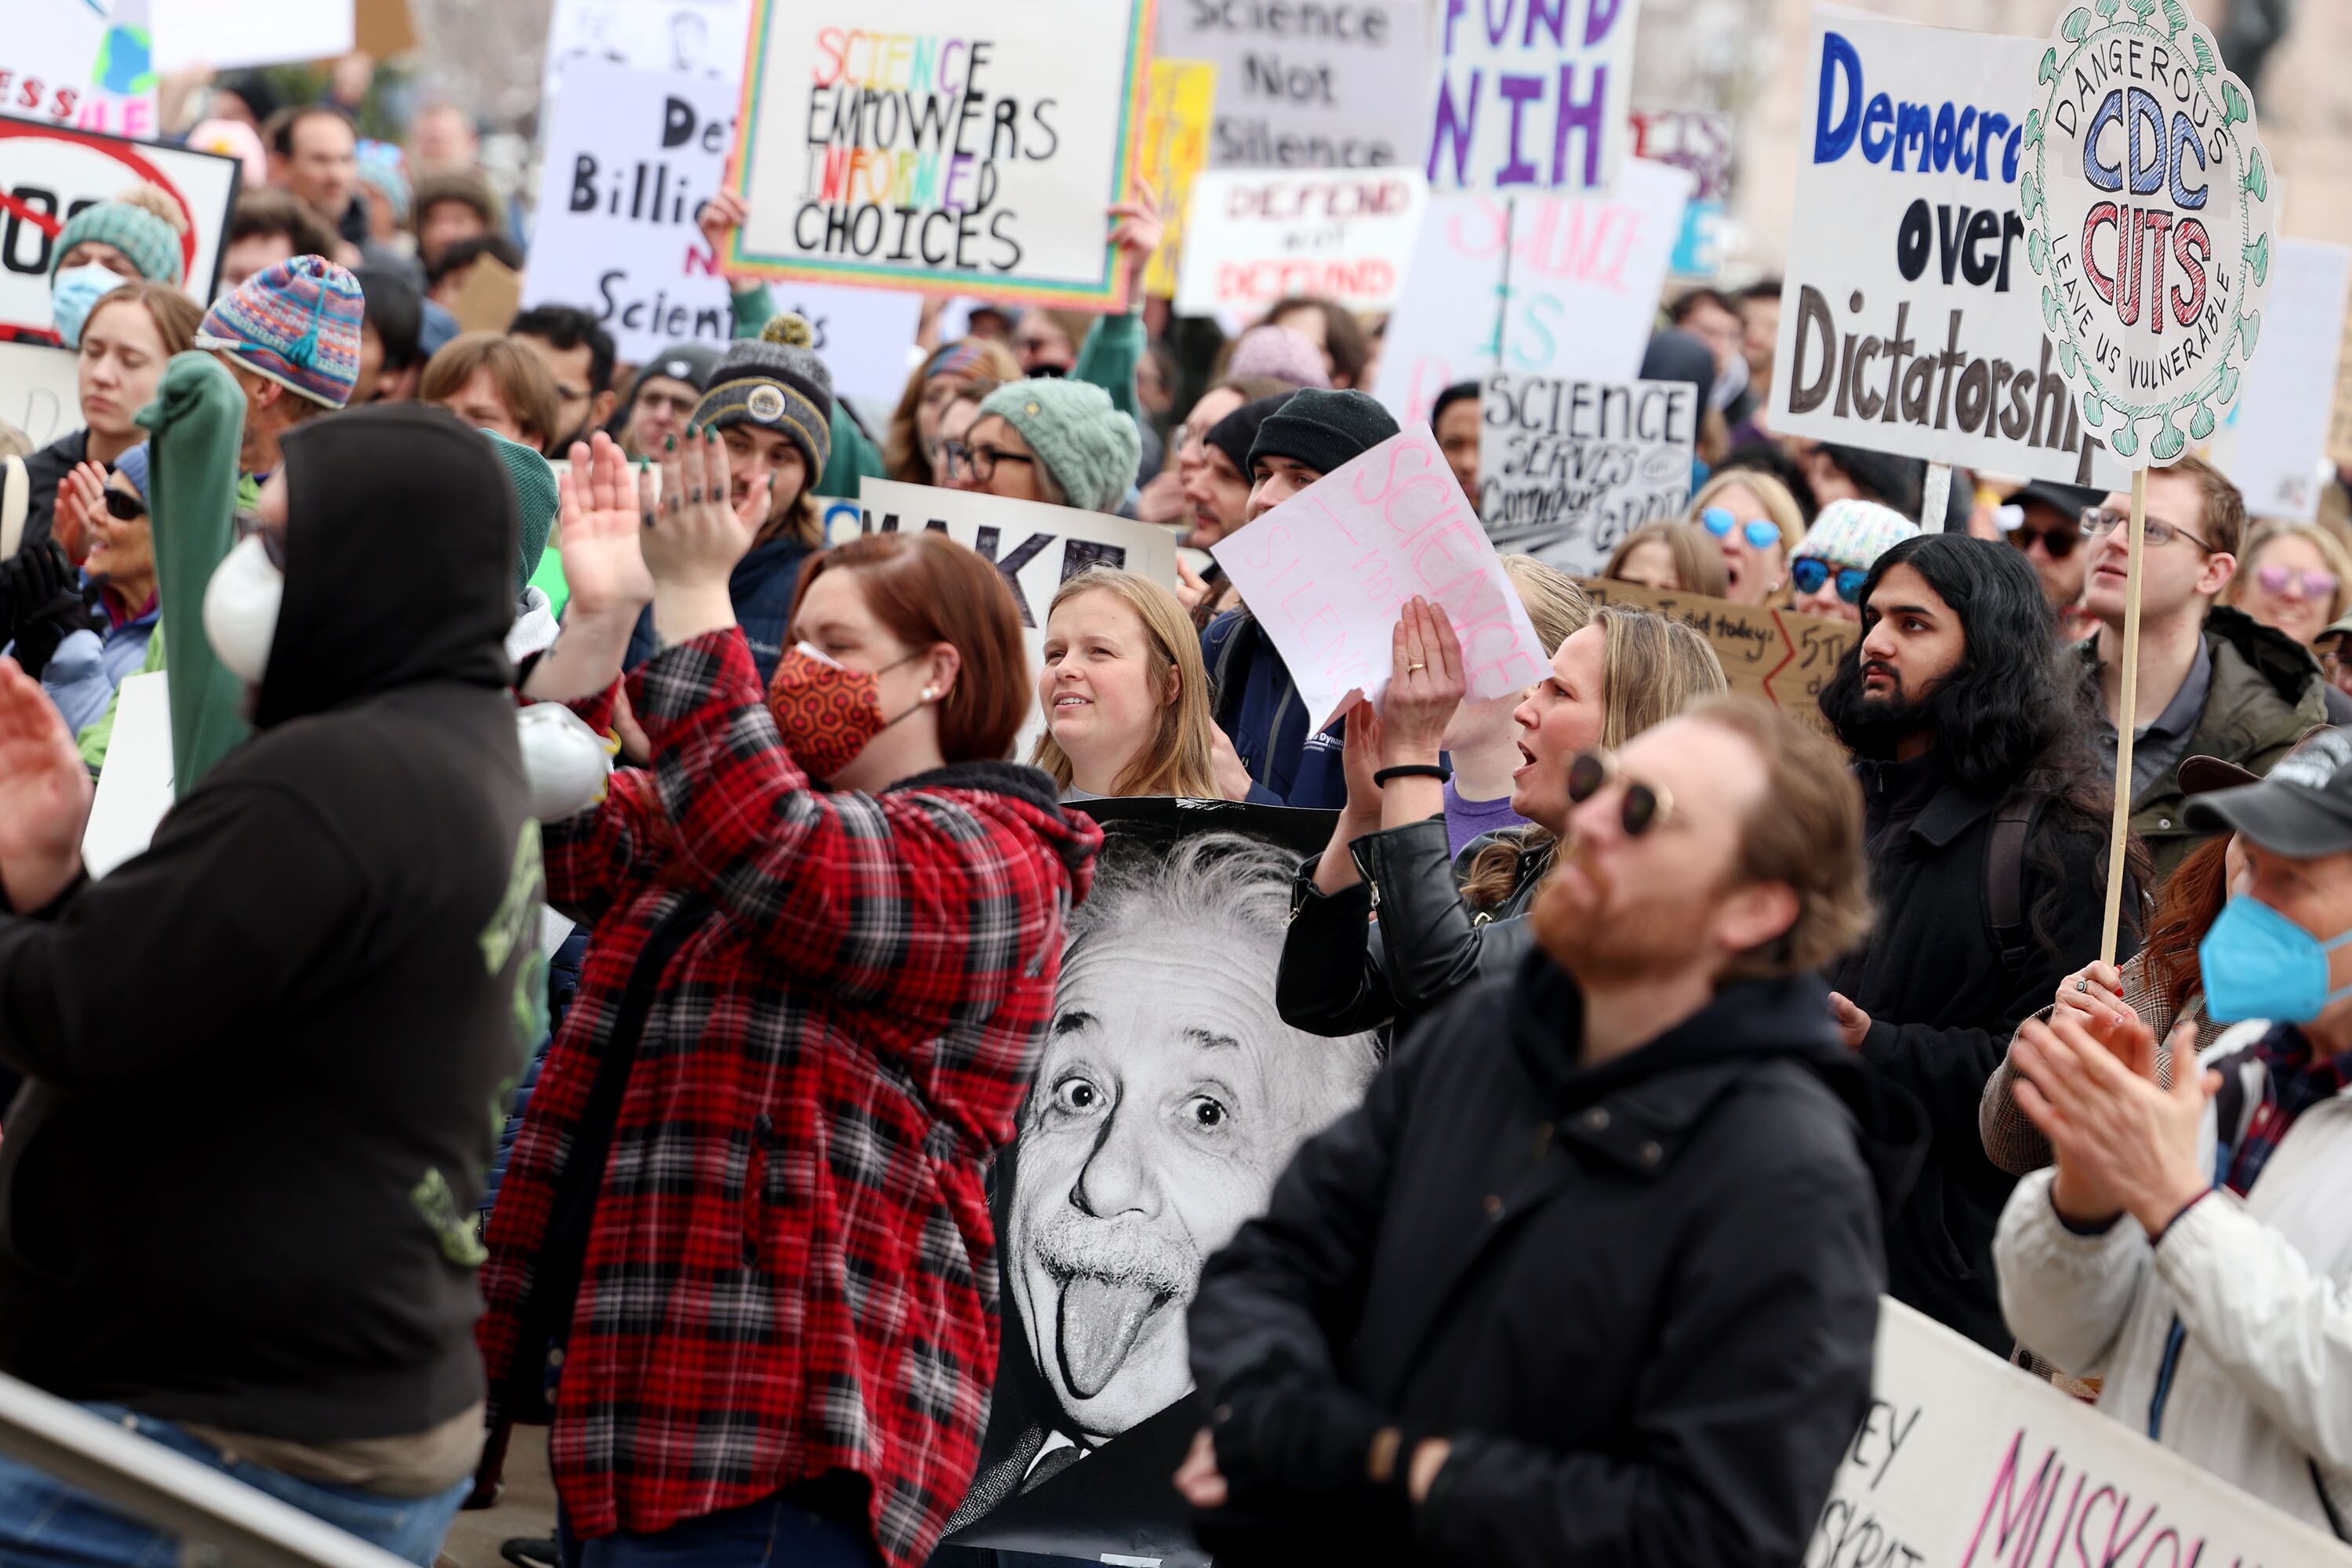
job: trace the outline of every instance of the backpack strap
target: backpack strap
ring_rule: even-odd
[[[2014,798],[2004,804],[1996,817],[1989,842],[1986,868],[1986,904],[1991,933],[2005,970],[2021,971],[2031,960],[2032,944],[2023,909],[2024,858],[2035,802],[2030,799]]]

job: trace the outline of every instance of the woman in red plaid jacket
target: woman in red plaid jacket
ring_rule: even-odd
[[[792,614],[793,648],[764,695],[729,605],[728,574],[765,517],[765,486],[730,485],[725,447],[696,429],[664,468],[661,507],[640,511],[634,482],[607,440],[573,451],[562,525],[572,616],[531,687],[576,697],[607,686],[638,606],[650,597],[662,651],[628,679],[627,698],[655,754],[651,769],[616,773],[602,805],[546,830],[550,901],[594,929],[580,991],[545,1066],[489,1225],[481,1342],[491,1381],[496,1455],[510,1422],[549,1422],[566,1568],[644,1563],[921,1564],[973,1472],[999,1350],[996,1246],[982,1189],[987,1163],[1008,1141],[1052,1005],[1067,912],[1087,888],[1099,830],[1061,812],[1045,775],[1006,762],[1029,692],[1017,607],[993,567],[940,534],[876,534],[813,559]],[[577,705],[600,728],[611,712],[602,696]]]

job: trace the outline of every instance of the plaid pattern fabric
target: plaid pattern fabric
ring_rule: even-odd
[[[2352,1051],[2315,1061],[2309,1040],[2291,1024],[2273,1027],[2252,1049],[2263,1069],[2262,1099],[2252,1110],[2231,1157],[2226,1184],[2236,1194],[2244,1197],[2294,1121],[2312,1106],[2337,1095],[2352,1081]]]
[[[873,1535],[893,1568],[922,1563],[974,1472],[998,1346],[997,1266],[982,1170],[1008,1139],[1051,1011],[1067,911],[1087,889],[1099,830],[1011,795],[917,781],[880,797],[814,791],[779,741],[742,637],[730,628],[664,651],[633,678],[630,698],[660,758],[656,772],[624,770],[597,812],[547,829],[551,900],[595,925],[580,992],[546,1063],[490,1221],[480,1342],[496,1398],[540,1372],[520,1333],[563,1163],[647,938],[690,891],[716,904],[668,959],[638,1043],[602,1179],[554,1407],[553,1468],[565,1510],[581,1535],[656,1531],[839,1468],[870,1480]]]

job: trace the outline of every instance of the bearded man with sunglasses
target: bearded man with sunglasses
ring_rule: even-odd
[[[1565,846],[1529,916],[1538,945],[1517,966],[1465,986],[1409,1036],[1357,1110],[1304,1145],[1276,1185],[1267,1212],[1207,1263],[1189,1319],[1190,1355],[1213,1415],[1177,1479],[1220,1565],[1338,1562],[1505,1568],[1574,1563],[1690,1563],[1728,1568],[1798,1562],[1867,1396],[1883,1260],[1879,1216],[1908,1175],[1918,1111],[1840,1049],[1818,973],[1866,928],[1861,798],[1829,742],[1773,708],[1727,697],[1709,700],[1570,769]]]
[[[2133,773],[2129,781],[2132,829],[2147,844],[2158,879],[2168,876],[2206,836],[2189,825],[2178,764],[2185,756],[2207,754],[2263,774],[2308,731],[2329,722],[2326,677],[2310,650],[2216,600],[2235,572],[2248,521],[2242,494],[2221,472],[2193,456],[2147,476]],[[2088,558],[2084,603],[2099,627],[2077,650],[2097,695],[2096,749],[2109,780],[2115,775],[2127,585],[2129,496],[2118,491],[2083,515]]]

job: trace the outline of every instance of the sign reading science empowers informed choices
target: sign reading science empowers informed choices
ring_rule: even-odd
[[[2126,471],[2084,426],[2044,325],[2040,282],[2029,263],[2019,183],[2041,41],[1925,27],[1843,13],[1816,13],[1805,79],[1812,121],[1799,171],[1769,417],[1773,431],[2007,473],[2115,488]]]
[[[1109,245],[1109,208],[1127,195],[1147,73],[1154,0],[759,0],[752,20],[744,82],[737,185],[751,214],[734,239],[727,265],[742,272],[872,286],[965,291],[1038,302],[1118,309],[1126,282]]]

